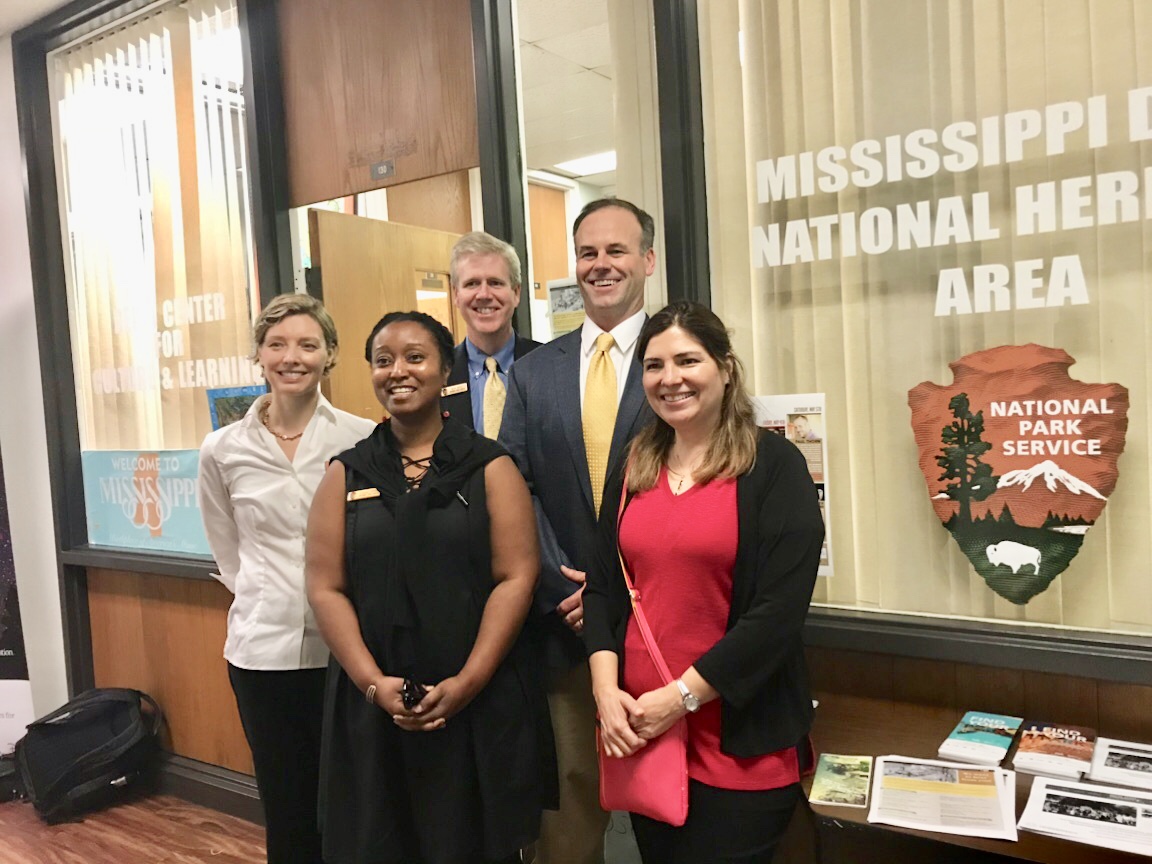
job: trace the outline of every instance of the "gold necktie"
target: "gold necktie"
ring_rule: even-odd
[[[498,437],[506,398],[506,389],[497,372],[498,368],[495,358],[489,356],[485,360],[485,366],[488,372],[483,398],[483,418],[484,436],[494,440]]]
[[[582,415],[583,432],[595,509],[598,516],[601,504],[612,439],[618,407],[617,382],[615,366],[608,352],[615,343],[612,334],[602,333],[597,337],[594,351],[588,369]]]

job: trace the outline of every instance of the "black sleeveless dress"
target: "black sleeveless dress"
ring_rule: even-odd
[[[329,864],[464,864],[507,857],[537,838],[541,809],[556,807],[556,772],[550,722],[540,670],[523,634],[485,688],[440,731],[408,732],[396,727],[387,713],[368,703],[333,658],[329,667],[321,770],[320,815],[325,861]],[[345,556],[350,597],[357,613],[364,642],[385,674],[433,684],[460,671],[472,649],[492,583],[489,523],[483,468],[506,451],[457,421],[448,420],[434,447],[432,467],[417,490],[407,490],[395,441],[387,421],[362,443],[335,458],[346,464],[347,490],[376,489],[381,495],[346,502]]]

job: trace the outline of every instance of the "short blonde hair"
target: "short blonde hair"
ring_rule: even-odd
[[[459,261],[465,257],[475,255],[498,254],[503,258],[508,270],[510,286],[514,288],[521,286],[521,264],[515,248],[508,243],[492,235],[482,231],[472,231],[461,236],[452,249],[450,261],[450,285],[457,288]]]
[[[289,317],[296,315],[308,315],[320,326],[329,356],[322,374],[327,375],[336,364],[338,352],[338,339],[336,326],[331,316],[319,300],[307,294],[294,293],[278,295],[265,306],[253,325],[253,351],[251,356],[252,362],[257,362],[259,350],[262,346],[269,330],[274,326]]]

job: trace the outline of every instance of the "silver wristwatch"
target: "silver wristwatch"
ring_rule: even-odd
[[[701,705],[699,698],[690,692],[687,686],[681,679],[677,679],[675,683],[682,697],[682,703],[686,711],[690,713],[694,713],[698,711]]]

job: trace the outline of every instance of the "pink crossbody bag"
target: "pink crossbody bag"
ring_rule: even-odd
[[[601,806],[606,810],[622,810],[639,814],[678,827],[685,823],[688,811],[687,718],[681,717],[672,727],[632,755],[622,759],[605,755],[597,726],[597,748],[599,764],[599,789]],[[617,549],[634,616],[648,651],[664,683],[669,684],[674,680],[656,643],[643,611],[639,592],[635,589],[617,541]],[[624,482],[617,519],[617,535],[618,539],[627,493],[627,471]]]

